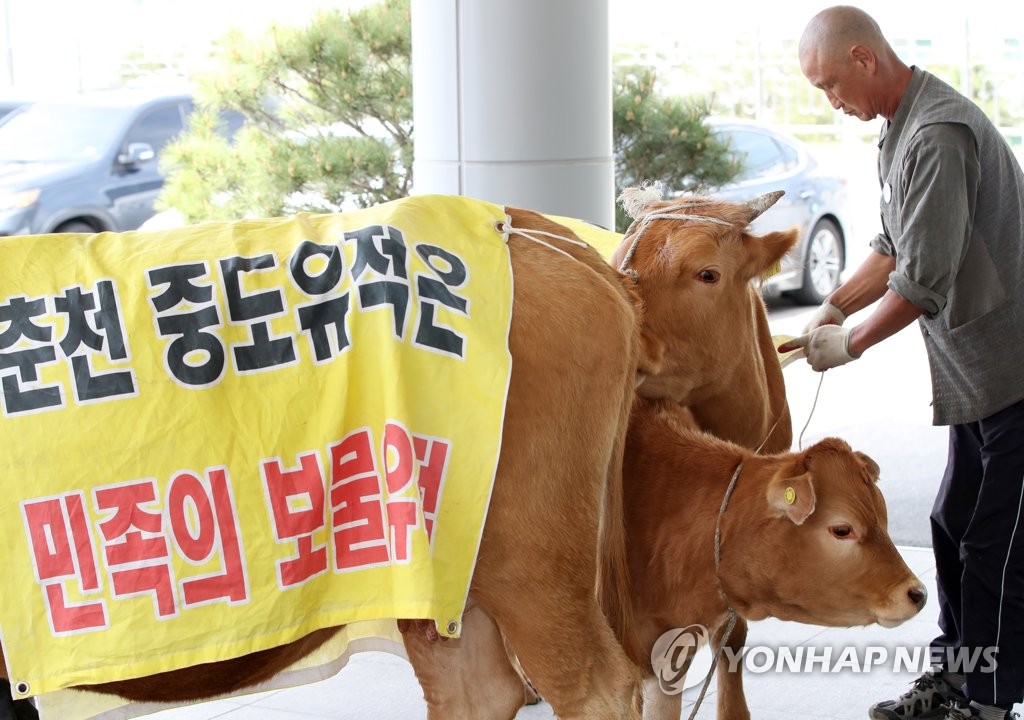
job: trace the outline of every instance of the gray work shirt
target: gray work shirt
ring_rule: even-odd
[[[932,74],[914,67],[912,80],[892,121],[882,131],[879,147],[880,204],[883,232],[872,241],[872,249],[896,258],[896,267],[889,279],[889,288],[925,312],[920,321],[931,372],[933,395],[933,422],[938,425],[960,424],[980,420],[1024,398],[1024,366],[1020,356],[1024,346],[1024,174],[1005,141],[981,110]]]

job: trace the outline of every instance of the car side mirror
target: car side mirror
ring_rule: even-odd
[[[127,167],[133,167],[146,162],[151,161],[155,158],[156,154],[152,146],[149,143],[137,142],[135,143],[129,143],[125,149],[117,157],[118,163]]]

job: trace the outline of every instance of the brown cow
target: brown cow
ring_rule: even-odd
[[[723,233],[721,222],[742,228],[745,214],[733,205],[699,197],[660,201],[641,191],[625,198],[636,221],[612,259],[617,266],[627,259],[645,308],[643,331],[648,354],[661,362],[647,366],[649,374],[638,388],[638,395],[654,398],[666,397],[688,407],[685,413],[676,405],[661,409],[680,428],[697,426],[715,436],[763,453],[781,453],[789,450],[793,438],[782,373],[759,292],[751,281],[765,272],[780,247],[795,241],[795,235],[777,234],[761,238],[744,233]],[[670,463],[639,473],[633,463],[626,462],[624,491],[628,508],[636,508],[638,488],[679,476]],[[720,676],[719,702],[727,704],[718,717],[747,717],[739,675]],[[642,420],[646,405],[640,401],[638,417],[631,420],[628,453],[642,443],[657,443],[665,428]],[[679,718],[680,698],[658,692],[649,695],[644,714],[647,718]],[[650,620],[652,610],[644,597],[648,584],[640,574],[631,577],[638,628]],[[695,574],[699,580],[680,598],[697,602],[713,590],[713,574]],[[637,541],[645,514],[627,514],[627,534],[632,554],[644,544]],[[757,618],[757,614],[740,612],[729,643],[740,648],[746,637],[746,618]],[[641,653],[627,642],[633,658],[649,669],[650,647]],[[851,607],[867,614],[862,595],[847,595]],[[825,615],[803,617],[806,622],[829,625],[838,622]],[[677,616],[680,627],[701,622],[700,614]],[[669,319],[686,325],[686,334],[659,325]],[[688,533],[679,533],[678,543],[692,539]],[[763,583],[758,589],[770,596],[773,590]],[[897,567],[907,570],[897,555]]]
[[[927,591],[906,565],[888,535],[885,503],[876,485],[880,470],[874,461],[835,437],[823,440],[803,451],[761,456],[693,428],[691,420],[675,404],[638,399],[629,427],[624,472],[627,532],[636,624],[619,633],[627,651],[653,679],[652,649],[663,632],[698,624],[708,629],[714,648],[721,646],[731,607],[743,619],[777,618],[825,626],[883,625],[891,628],[915,616],[924,605]],[[749,718],[740,672],[728,672],[728,657],[723,654],[718,663],[718,719],[740,720]],[[680,695],[664,695],[655,681],[646,683],[644,718],[679,719]],[[729,634],[726,644],[737,658],[747,637],[742,622]],[[679,672],[685,674],[692,652]],[[716,558],[716,531],[721,559]]]
[[[699,427],[719,437],[768,452],[789,450],[792,440],[791,422],[782,372],[768,324],[765,308],[755,281],[770,271],[798,238],[796,229],[759,236],[746,232],[749,222],[783,195],[780,190],[746,205],[715,200],[709,197],[685,196],[671,200],[657,200],[647,191],[624,192],[623,202],[635,220],[610,262],[631,274],[644,311],[642,333],[649,362],[637,391],[642,397],[670,399],[689,408]]]
[[[619,644],[594,590],[599,582],[608,588],[608,598],[625,597],[625,547],[622,527],[621,470],[626,424],[634,393],[640,345],[635,299],[617,274],[592,247],[546,238],[559,252],[513,233],[508,242],[514,278],[514,304],[509,339],[513,364],[497,472],[471,588],[472,601],[497,623],[535,684],[561,718],[619,719],[632,716],[631,704],[640,675]],[[337,629],[325,629],[290,644],[243,657],[88,688],[137,700],[177,701],[211,697],[263,681],[325,642]],[[536,229],[572,238],[574,233],[534,212],[508,210],[513,228]],[[628,605],[615,604],[615,617],[628,618]]]

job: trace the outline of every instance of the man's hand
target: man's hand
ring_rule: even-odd
[[[807,335],[815,329],[822,326],[829,325],[834,325],[841,326],[846,319],[846,315],[836,306],[827,301],[818,307],[805,326],[802,334]]]
[[[849,350],[849,340],[852,330],[832,324],[825,324],[800,337],[792,340],[778,347],[780,353],[789,352],[798,348],[803,348],[804,354],[813,370],[819,372],[848,363],[860,356],[853,356]]]

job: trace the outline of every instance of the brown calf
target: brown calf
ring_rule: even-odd
[[[887,533],[887,516],[883,497],[876,485],[880,470],[873,460],[835,437],[823,440],[803,451],[762,456],[692,428],[692,420],[671,403],[641,400],[635,405],[628,435],[624,474],[629,555],[636,624],[619,633],[629,653],[653,677],[651,650],[663,632],[698,624],[708,628],[714,648],[721,646],[731,607],[745,621],[773,617],[824,626],[897,625],[916,615],[926,602],[926,590],[906,565]],[[740,672],[730,672],[724,655],[718,664],[718,719],[749,719]],[[657,682],[646,682],[644,718],[679,718],[680,696],[660,694]],[[725,642],[737,657],[747,637],[745,623],[739,622]],[[720,532],[720,562],[715,558],[716,527]]]

